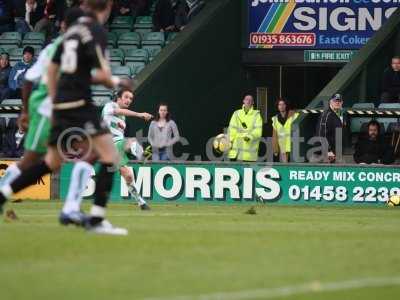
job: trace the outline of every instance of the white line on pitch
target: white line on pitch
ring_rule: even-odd
[[[187,296],[165,297],[146,298],[143,300],[229,300],[264,299],[270,299],[309,293],[338,291],[362,288],[377,287],[400,285],[400,277],[383,277],[381,278],[369,278],[349,280],[347,281],[322,283],[318,281],[297,285],[272,288],[239,291],[235,292],[224,292]]]
[[[144,212],[142,213],[138,212],[134,212],[130,214],[114,214],[110,213],[109,216],[112,217],[131,217],[133,216],[138,217],[136,216],[143,217],[164,217],[175,216],[173,217],[180,216],[184,217],[199,216],[231,216],[234,214],[218,213],[152,213]],[[59,215],[57,214],[39,214],[41,213],[33,214],[25,214],[21,213],[20,215],[17,211],[18,216],[21,217],[52,217],[56,217]]]

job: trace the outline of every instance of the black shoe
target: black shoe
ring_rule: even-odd
[[[149,206],[145,203],[139,206],[141,210],[151,210],[150,206]]]
[[[78,226],[85,226],[85,225],[87,221],[87,217],[84,213],[80,212],[73,212],[68,214],[61,212],[59,216],[59,220],[60,224],[66,226],[72,224]]]

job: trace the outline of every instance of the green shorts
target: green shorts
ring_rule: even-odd
[[[29,126],[28,131],[25,137],[24,147],[26,151],[32,151],[41,154],[45,154],[47,151],[47,144],[49,136],[50,128],[51,127],[49,118],[43,116],[37,112],[33,112],[29,111]]]
[[[129,159],[125,150],[125,148],[126,140],[124,139],[122,140],[118,140],[120,141],[115,142],[115,146],[116,146],[120,159],[119,163],[119,167],[122,167],[127,165],[129,161]]]

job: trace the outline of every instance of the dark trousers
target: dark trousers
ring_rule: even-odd
[[[10,158],[22,156],[23,152],[23,141],[18,145],[17,145],[15,136],[18,129],[17,120],[16,118],[8,118],[0,117],[0,141],[2,156],[5,157],[10,157]]]
[[[381,102],[384,103],[400,103],[400,91],[396,92],[383,92],[381,96]]]

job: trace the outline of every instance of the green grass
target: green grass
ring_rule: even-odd
[[[244,214],[250,206],[196,205],[156,205],[151,212],[141,212],[131,204],[111,204],[108,214],[110,220],[117,225],[127,227],[130,232],[129,237],[97,236],[73,227],[61,227],[56,221],[61,202],[32,203],[12,204],[21,220],[11,223],[0,221],[0,298],[5,300],[30,299],[107,299],[213,299],[284,299],[288,300],[311,299],[397,299],[400,294],[400,208],[312,207],[256,206],[256,214]],[[365,279],[378,280],[388,277],[397,278],[399,282],[375,286],[342,289],[340,282]],[[274,297],[274,288],[291,287],[310,283],[314,288],[298,294],[296,290],[287,296]],[[324,289],[325,284],[338,283],[338,290]],[[220,298],[209,294],[224,293]]]

